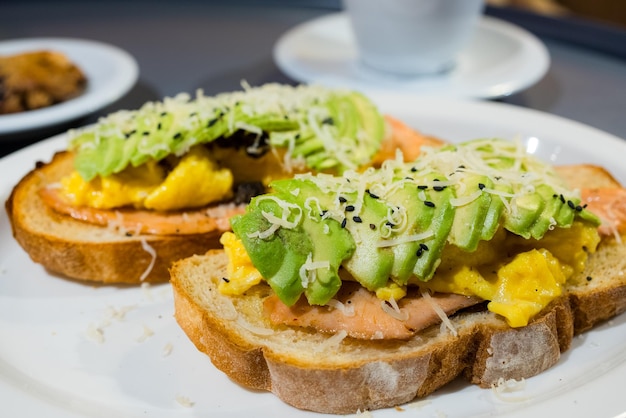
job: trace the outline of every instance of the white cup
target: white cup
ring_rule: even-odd
[[[344,8],[348,15],[355,38],[360,60],[364,65],[381,72],[402,76],[414,76],[441,73],[453,68],[458,55],[470,40],[477,23],[483,12],[485,0],[343,0]]]

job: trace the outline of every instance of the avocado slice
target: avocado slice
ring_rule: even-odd
[[[274,183],[275,192],[270,199],[262,197],[253,198],[245,214],[231,219],[231,224],[235,233],[241,240],[253,264],[267,281],[281,300],[289,306],[293,305],[304,292],[309,304],[324,305],[335,295],[341,285],[339,269],[343,261],[353,253],[355,245],[351,235],[333,218],[324,218],[319,206],[306,203],[307,198],[324,194],[311,181],[291,179]],[[303,208],[297,225],[293,228],[281,227],[269,237],[263,238],[256,236],[255,232],[266,230],[272,225],[263,214],[270,212],[280,218],[284,209],[278,202],[290,204],[294,207]],[[304,280],[303,275],[310,279]]]
[[[260,238],[254,235],[260,231],[266,231],[271,227],[271,223],[263,216],[264,212],[280,217],[283,209],[274,200],[266,199],[253,199],[245,215],[241,215],[231,218],[231,225],[235,234],[242,242],[253,264],[284,303],[291,305],[296,302],[304,290],[299,274],[300,266],[306,263],[308,255],[312,252],[313,244],[305,232],[299,227],[293,229],[281,228],[266,238]]]
[[[228,138],[240,129],[263,135],[272,146],[289,147],[295,155],[304,155],[309,168],[316,170],[334,169],[338,173],[367,164],[379,148],[384,135],[384,120],[374,104],[361,94],[350,91],[303,85],[294,87],[286,85],[268,84],[262,86],[208,97],[200,93],[193,99],[185,93],[159,102],[150,102],[133,111],[119,111],[99,120],[96,124],[70,132],[70,148],[75,154],[75,168],[85,181],[119,172],[130,165],[137,166],[149,160],[159,160],[170,155],[181,155],[194,145],[209,143],[219,138]],[[339,149],[345,150],[339,159]]]
[[[496,193],[492,194],[490,205],[484,220],[484,224],[481,233],[480,239],[483,240],[488,241],[492,239],[496,233],[499,227],[502,214],[505,208],[503,198],[497,193],[510,194],[512,191],[512,187],[508,184],[497,181],[491,186]]]
[[[429,231],[435,211],[431,207],[424,205],[421,195],[427,200],[432,200],[428,196],[427,185],[435,180],[434,176],[429,176],[414,182],[407,182],[386,197],[393,205],[404,208],[409,215],[405,234],[416,235]],[[422,255],[425,250],[425,239],[418,239],[405,242],[399,243],[391,247],[394,255],[394,261],[391,273],[391,276],[396,283],[405,285],[413,274],[413,270],[418,259]],[[437,190],[443,190],[438,187]]]
[[[552,227],[558,223],[556,219],[563,204],[553,188],[545,184],[537,187],[536,191],[541,197],[545,203],[544,209],[534,223],[530,228],[530,235],[536,239],[541,239],[546,232]]]
[[[361,285],[370,290],[375,290],[387,284],[392,269],[394,257],[393,250],[387,247],[379,247],[378,244],[381,239],[381,228],[390,228],[386,220],[388,213],[388,206],[384,203],[368,194],[364,194],[361,211],[356,213],[349,210],[355,206],[351,203],[354,196],[346,195],[347,200],[344,205],[345,215],[342,223],[352,236],[358,237],[357,245],[353,255],[344,262],[343,266]]]
[[[456,211],[448,240],[452,244],[466,251],[470,252],[475,251],[481,238],[487,215],[491,205],[492,195],[482,190],[492,187],[492,182],[486,175],[474,175],[470,174],[462,177],[459,181],[463,194],[455,197],[458,199],[465,197],[479,195],[470,202],[456,207]]]
[[[438,265],[441,258],[441,254],[446,243],[454,221],[455,213],[455,208],[451,202],[454,195],[452,188],[448,187],[428,195],[428,200],[424,201],[425,210],[432,211],[432,221],[430,227],[434,235],[426,240],[420,246],[422,250],[417,258],[413,271],[414,275],[421,281],[427,281],[431,279]],[[436,178],[444,178],[444,176],[435,174]]]

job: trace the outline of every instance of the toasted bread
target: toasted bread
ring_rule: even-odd
[[[224,224],[215,219],[213,231],[197,234],[173,235],[131,234],[114,228],[87,223],[53,211],[41,198],[38,190],[57,183],[72,170],[72,155],[67,152],[59,152],[47,164],[40,163],[15,186],[5,205],[15,238],[35,262],[42,264],[49,270],[71,278],[108,283],[119,283],[136,284],[142,282],[163,282],[169,279],[168,269],[173,261],[196,254],[204,253],[207,249],[219,247],[219,236],[225,230],[219,226]],[[154,250],[155,258],[150,252],[150,248]]]
[[[472,309],[459,312],[450,318],[457,336],[434,325],[405,340],[361,340],[318,333],[310,329],[273,325],[263,313],[263,299],[273,291],[266,284],[257,285],[241,296],[225,296],[218,291],[219,282],[226,276],[227,257],[222,250],[216,250],[176,262],[170,271],[174,295],[176,320],[198,349],[209,356],[215,366],[241,385],[255,389],[270,391],[287,403],[299,408],[320,412],[344,414],[395,406],[427,395],[459,376],[464,376],[469,382],[487,388],[503,380],[529,378],[558,363],[561,353],[570,348],[573,336],[626,310],[626,268],[624,240],[609,236],[603,238],[596,252],[591,255],[583,272],[570,279],[563,295],[548,306],[525,327],[511,329],[501,317],[485,310]],[[585,187],[620,186],[605,170],[586,165]],[[576,167],[562,169],[565,178],[575,181]]]

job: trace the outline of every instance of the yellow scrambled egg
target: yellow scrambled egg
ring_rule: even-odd
[[[489,301],[488,309],[505,317],[510,326],[518,327],[527,325],[530,319],[544,308],[553,300],[562,294],[564,284],[575,273],[582,271],[589,252],[594,252],[599,242],[599,238],[596,228],[576,221],[571,228],[559,228],[548,232],[541,241],[531,239],[527,240],[518,236],[501,232],[491,241],[481,243],[474,253],[466,253],[451,246],[446,247],[443,253],[442,261],[433,279],[419,285],[434,291],[476,296]]]
[[[227,268],[228,281],[221,281],[218,289],[222,293],[228,295],[238,295],[242,294],[251,287],[261,282],[262,277],[258,270],[253,265],[241,241],[231,232],[226,232],[220,237],[220,242],[223,246],[229,261]]]
[[[599,236],[595,227],[575,222],[571,228],[561,228],[548,232],[542,240],[526,239],[501,231],[489,242],[482,241],[475,252],[467,253],[449,244],[444,250],[441,263],[434,278],[427,282],[416,281],[412,283],[434,291],[476,296],[489,301],[488,310],[503,316],[511,327],[519,327],[527,325],[529,321],[552,301],[562,294],[564,283],[575,273],[582,271],[589,252],[594,252],[599,242]],[[228,269],[229,281],[221,284],[220,291],[232,295],[240,294],[261,281],[261,276],[254,267],[241,242],[233,233],[226,232],[221,240],[229,259]],[[376,293],[380,299],[388,300],[392,297],[397,301],[406,295],[406,289],[391,282],[388,286],[378,289]]]
[[[219,167],[210,154],[203,146],[195,146],[184,156],[168,174],[163,167],[154,161],[135,167],[130,167],[119,173],[104,177],[98,177],[86,183],[76,171],[61,181],[63,193],[72,205],[108,209],[126,206],[164,211],[199,207],[229,198],[232,192],[233,176],[229,169]]]

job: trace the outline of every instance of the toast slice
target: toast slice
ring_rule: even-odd
[[[460,376],[486,389],[504,379],[521,379],[536,375],[556,364],[561,354],[571,346],[573,336],[626,311],[626,245],[623,238],[608,236],[603,239],[596,252],[590,256],[585,270],[570,280],[563,295],[540,313],[526,327],[511,329],[502,318],[484,309],[468,309],[449,317],[457,336],[438,326],[431,326],[407,340],[357,340],[338,334],[333,335],[317,333],[311,329],[272,325],[263,310],[263,299],[273,292],[266,284],[257,285],[241,296],[225,296],[218,291],[219,282],[226,277],[227,258],[222,250],[214,250],[176,262],[171,270],[176,320],[198,350],[208,355],[215,366],[239,384],[253,389],[271,391],[285,402],[299,408],[318,412],[344,414],[395,406],[427,395]],[[618,183],[603,169],[587,166],[584,187],[620,187]],[[575,181],[575,168],[565,168],[572,176]]]
[[[137,284],[141,282],[164,282],[170,279],[168,269],[174,261],[196,254],[202,254],[210,248],[219,248],[219,237],[223,231],[229,228],[226,215],[223,222],[216,218],[213,230],[204,233],[179,235],[162,235],[133,233],[108,226],[101,226],[81,221],[54,211],[41,198],[39,190],[47,186],[53,186],[72,171],[72,154],[60,151],[48,164],[40,163],[15,186],[5,205],[14,237],[30,256],[33,261],[41,264],[52,272],[76,279],[109,283]]]

